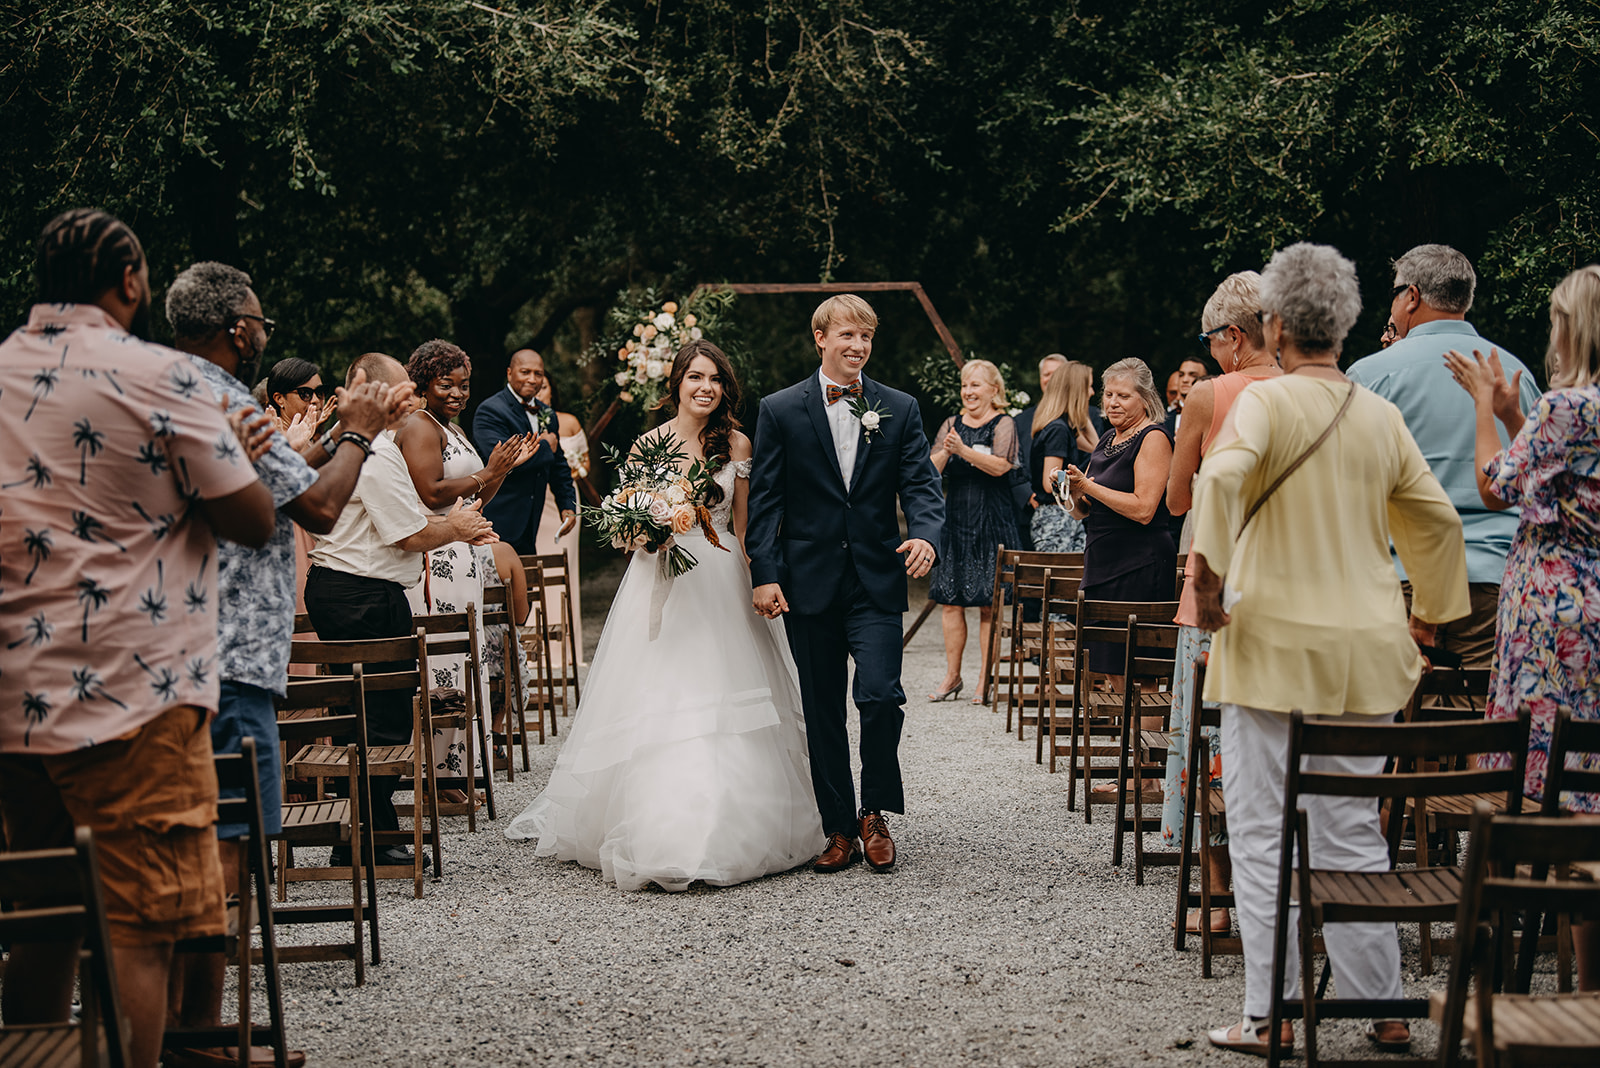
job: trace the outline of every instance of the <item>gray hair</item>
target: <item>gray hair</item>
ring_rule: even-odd
[[[1416,286],[1422,301],[1442,312],[1464,315],[1471,307],[1475,295],[1476,275],[1470,260],[1455,248],[1441,244],[1426,244],[1415,247],[1396,260],[1393,267],[1394,285],[1410,284]]]
[[[165,308],[167,317],[177,337],[198,340],[212,337],[242,316],[251,285],[250,276],[234,267],[217,262],[206,261],[193,264],[175,278],[166,295]]]
[[[1146,417],[1158,423],[1164,419],[1166,408],[1164,400],[1156,388],[1151,370],[1144,360],[1137,358],[1125,358],[1109,366],[1102,374],[1102,385],[1108,385],[1112,379],[1118,378],[1130,380],[1145,406]]]
[[[1303,349],[1339,351],[1345,338],[1359,316],[1361,304],[1355,265],[1331,246],[1301,242],[1275,252],[1261,275],[1259,298],[1262,311],[1279,319],[1286,334]]]
[[[1039,365],[1042,369],[1045,365],[1053,363],[1064,364],[1068,362],[1067,358],[1063,354],[1057,353],[1051,353],[1041,358]]]

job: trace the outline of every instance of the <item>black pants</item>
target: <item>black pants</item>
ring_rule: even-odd
[[[792,613],[785,617],[787,637],[798,668],[813,780],[824,832],[856,836],[859,831],[847,727],[846,686],[849,657],[856,663],[853,697],[860,715],[861,807],[870,811],[904,812],[904,798],[898,755],[905,697],[901,683],[902,639],[900,614],[880,609],[868,598],[852,565],[827,611],[812,615]]]
[[[411,608],[399,583],[312,566],[308,574],[305,595],[307,613],[320,639],[334,641],[402,637],[413,633]],[[368,745],[372,746],[403,745],[412,740],[414,691],[401,689],[368,694],[366,701]],[[373,827],[378,830],[396,830],[400,827],[391,797],[400,780],[396,777],[374,777],[371,781]],[[418,662],[411,660],[366,664],[364,670],[376,673],[414,670]],[[349,674],[349,666],[334,665],[333,672]],[[354,739],[335,739],[346,744]]]

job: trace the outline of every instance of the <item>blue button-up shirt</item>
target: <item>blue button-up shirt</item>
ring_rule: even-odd
[[[1467,551],[1468,580],[1474,583],[1500,584],[1518,520],[1517,510],[1494,512],[1484,506],[1477,490],[1475,452],[1476,420],[1473,398],[1454,381],[1442,357],[1452,349],[1469,356],[1475,349],[1487,356],[1491,348],[1498,348],[1501,364],[1508,379],[1521,369],[1520,404],[1526,414],[1541,396],[1533,375],[1519,359],[1481,335],[1465,320],[1436,320],[1416,326],[1387,349],[1360,359],[1347,370],[1348,377],[1395,404],[1432,470],[1461,516]],[[1503,447],[1509,443],[1503,428],[1497,426]],[[1403,569],[1396,558],[1396,567],[1404,578]]]

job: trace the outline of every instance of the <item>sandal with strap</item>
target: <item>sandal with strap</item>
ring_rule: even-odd
[[[1215,1047],[1265,1057],[1271,1054],[1266,1036],[1267,1024],[1245,1018],[1239,1023],[1227,1028],[1214,1029],[1207,1032],[1208,1041]],[[1288,1054],[1294,1050],[1292,1022],[1284,1021],[1282,1025],[1279,1048],[1281,1053]]]

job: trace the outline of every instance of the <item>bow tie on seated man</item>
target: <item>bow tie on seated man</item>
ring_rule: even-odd
[[[491,520],[497,533],[521,555],[535,555],[538,529],[547,486],[554,495],[563,520],[560,533],[567,533],[576,522],[576,492],[571,472],[559,443],[553,410],[535,398],[546,378],[542,356],[526,348],[513,354],[507,372],[507,387],[482,402],[473,415],[472,437],[479,450],[491,450],[501,441],[531,432],[538,435],[540,444],[532,458],[508,475],[499,492],[484,506],[484,515]]]
[[[858,380],[848,385],[840,386],[829,383],[826,387],[826,401],[830,406],[837,401],[847,396],[860,397],[862,393],[862,383]]]

